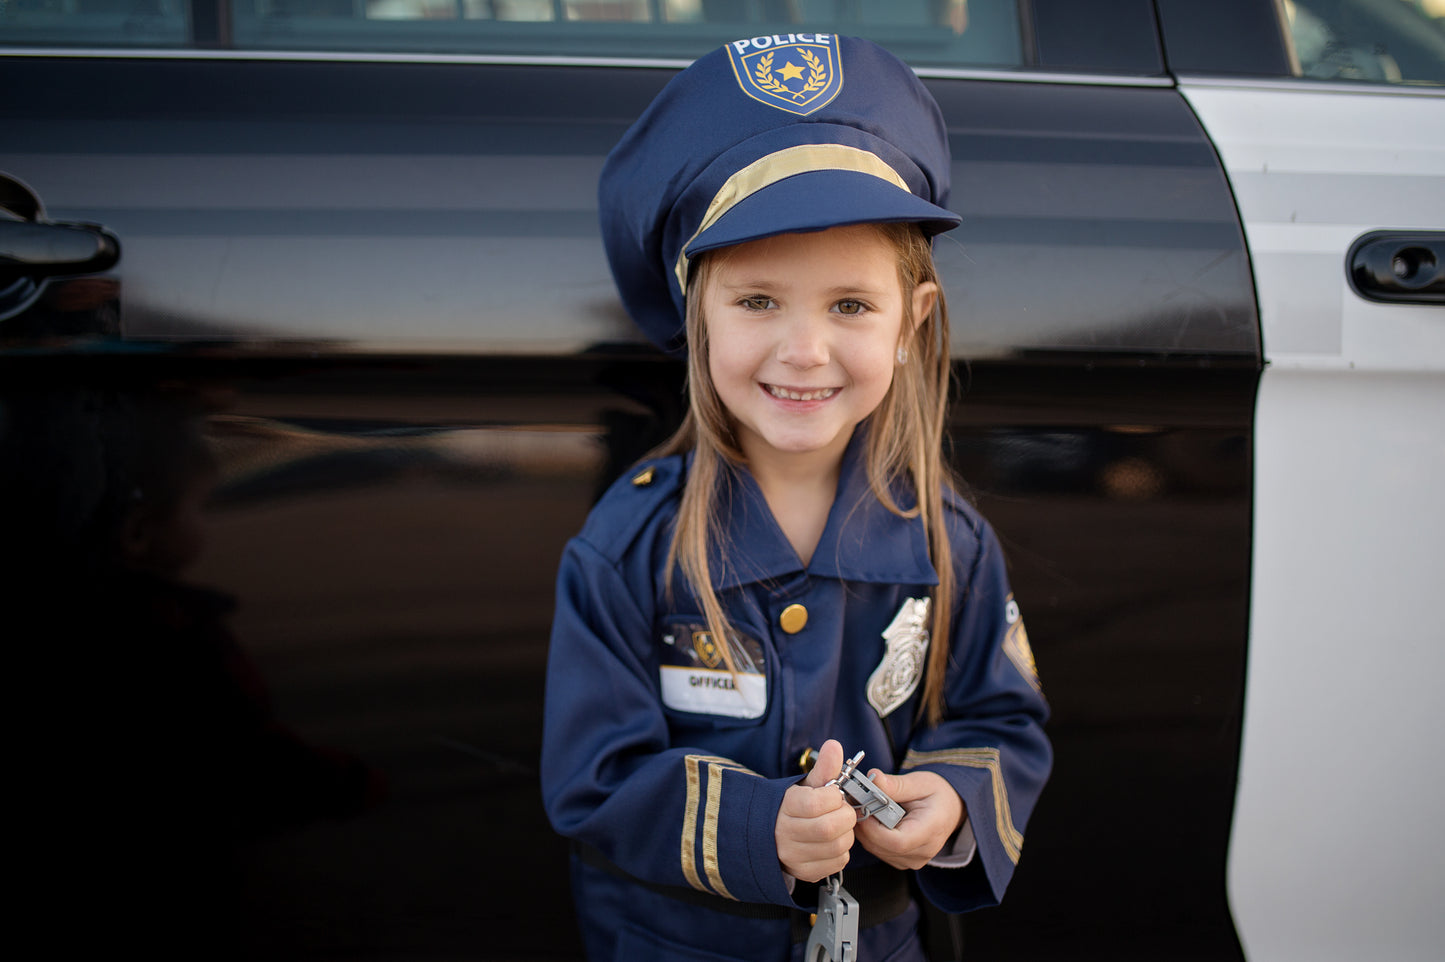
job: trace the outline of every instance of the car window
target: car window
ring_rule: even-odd
[[[0,0],[0,44],[60,44],[91,47],[151,46],[165,47],[186,45],[190,33],[187,0]]]
[[[1445,0],[1283,0],[1282,4],[1298,75],[1312,79],[1360,81],[1401,84],[1422,83],[1445,83]]]
[[[719,45],[744,36],[781,36],[801,30],[869,36],[916,65],[1016,67],[1025,61],[1017,0],[775,0],[232,0],[229,42],[236,49],[464,54],[690,60]],[[188,24],[185,0],[0,0],[0,34],[13,42],[110,46],[186,45]]]

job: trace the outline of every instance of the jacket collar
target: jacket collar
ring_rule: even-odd
[[[874,495],[868,483],[866,463],[866,429],[860,426],[854,433],[845,452],[834,500],[822,535],[809,564],[805,567],[776,521],[756,481],[744,465],[726,470],[719,495],[720,538],[710,546],[709,561],[714,587],[721,590],[769,580],[781,581],[805,572],[811,576],[852,581],[909,584],[937,584],[937,575],[928,556],[924,527],[920,518],[902,518],[889,511]],[[901,506],[911,506],[914,495],[909,487],[895,485],[894,497]]]

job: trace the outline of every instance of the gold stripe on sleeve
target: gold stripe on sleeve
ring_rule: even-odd
[[[999,748],[988,747],[955,749],[927,752],[909,751],[901,768],[906,771],[927,764],[946,764],[987,770],[991,778],[995,808],[996,831],[1008,857],[1017,865],[1024,839],[1013,825],[1006,789],[1002,775]]]
[[[685,756],[684,761],[687,791],[681,838],[681,867],[685,878],[692,887],[701,891],[707,890],[698,875],[695,860],[695,825],[699,799],[700,777],[698,767],[700,756]]]
[[[736,900],[721,880],[718,852],[718,816],[721,802],[722,774],[726,766],[719,763],[710,763],[708,767],[708,780],[707,803],[703,833],[703,863],[708,881],[720,896]]]
[[[681,841],[681,866],[685,879],[697,890],[716,894],[735,900],[722,881],[719,868],[718,849],[718,816],[720,810],[723,772],[730,770],[755,775],[751,770],[729,759],[716,756],[689,755],[684,758],[687,792]],[[707,763],[707,783],[706,802],[703,814],[703,869],[707,878],[706,884],[699,875],[696,860],[696,849],[699,809],[702,804],[701,763]]]

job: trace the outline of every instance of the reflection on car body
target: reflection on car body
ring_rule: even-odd
[[[597,233],[595,188],[603,155],[677,68],[712,45],[803,28],[870,35],[912,63],[943,108],[953,138],[955,231],[936,250],[953,309],[958,390],[948,440],[964,485],[1003,537],[1051,705],[1057,769],[1030,826],[1029,852],[1001,908],[932,926],[936,957],[952,957],[960,931],[971,958],[1431,958],[1445,933],[1425,894],[1445,884],[1429,801],[1440,790],[1429,681],[1444,668],[1430,629],[1443,519],[1433,495],[1445,444],[1445,323],[1426,262],[1445,263],[1445,33],[1437,0],[1314,0],[1065,4],[1028,0],[885,4],[666,2],[194,2],[0,6],[0,91],[0,173],[0,469],[9,560],[8,638],[18,638],[25,717],[71,719],[33,733],[25,756],[50,773],[82,753],[105,790],[60,799],[65,779],[36,781],[36,925],[105,909],[131,933],[169,932],[197,954],[263,958],[578,958],[562,846],[543,819],[536,781],[542,675],[557,555],[606,484],[669,432],[682,412],[681,367],[646,347],[617,304]],[[275,724],[378,775],[388,791],[278,832],[246,835],[226,880],[244,926],[231,935],[154,910],[155,887],[95,854],[143,815],[162,826],[169,801],[126,779],[119,726],[93,712],[97,664],[44,617],[101,598],[72,556],[47,555],[84,516],[69,493],[101,448],[18,426],[45,403],[84,427],[102,400],[160,393],[199,403],[218,474],[204,514],[205,552],[185,575],[237,599],[225,623],[272,694]],[[23,245],[46,226],[93,245],[60,267]],[[116,625],[75,617],[67,631],[121,641]]]

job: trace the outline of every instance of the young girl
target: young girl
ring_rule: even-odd
[[[960,221],[945,208],[950,160],[939,108],[907,67],[869,42],[810,33],[738,41],[697,61],[666,88],[608,158],[599,189],[603,232],[615,279],[627,310],[659,346],[687,353],[690,411],[676,436],[607,492],[562,558],[548,675],[541,787],[554,827],[574,840],[573,893],[588,953],[593,960],[752,960],[801,958],[822,883],[837,874],[859,905],[854,959],[922,959],[914,890],[951,913],[997,902],[1018,860],[1026,822],[1051,766],[1039,682],[995,534],[949,485],[940,449],[950,362],[947,319],[929,239]],[[865,752],[864,770],[907,812],[894,828],[858,816],[835,784],[846,755]]]

